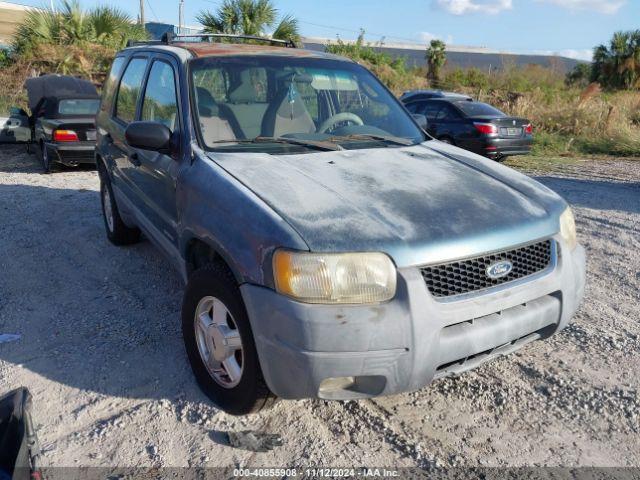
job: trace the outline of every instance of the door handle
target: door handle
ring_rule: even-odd
[[[141,165],[141,162],[138,153],[134,153],[136,152],[129,154],[129,159],[132,164],[137,167]]]

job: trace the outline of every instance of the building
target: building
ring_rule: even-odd
[[[34,7],[13,3],[0,1],[0,46],[7,46],[11,44],[12,36],[16,28],[24,19],[29,11],[33,10]]]
[[[150,36],[154,40],[160,40],[165,33],[170,32],[174,34],[181,34],[188,35],[200,33],[202,31],[201,27],[188,26],[184,26],[179,33],[180,28],[172,24],[156,22],[146,22],[145,27]]]
[[[473,67],[488,71],[498,69],[508,65],[522,66],[533,64],[549,67],[553,67],[565,72],[573,69],[575,65],[583,62],[570,58],[551,55],[520,54],[504,51],[493,50],[482,47],[474,47],[447,45],[447,67],[469,68]],[[425,52],[427,44],[395,43],[385,43],[381,46],[370,45],[375,49],[386,53],[393,57],[405,57],[408,66],[426,66]],[[324,51],[327,45],[337,41],[324,38],[309,38],[303,38],[304,47],[311,50]],[[351,41],[342,40],[347,44]]]

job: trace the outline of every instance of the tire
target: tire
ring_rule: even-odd
[[[105,228],[108,239],[115,245],[119,246],[137,243],[140,239],[140,229],[128,227],[122,220],[120,215],[113,195],[113,191],[107,174],[103,169],[99,169],[101,203]]]
[[[39,147],[39,153],[40,161],[42,165],[44,174],[48,174],[51,173],[51,168],[52,166],[47,147],[45,146],[43,142],[40,142]]]
[[[264,381],[249,320],[241,295],[234,277],[225,265],[218,263],[211,263],[197,270],[190,277],[185,290],[182,308],[182,331],[187,355],[198,385],[206,396],[227,413],[234,415],[242,415],[257,412],[274,404],[275,398]],[[223,337],[236,347],[227,347],[225,342],[220,341]],[[224,342],[225,347],[216,349],[215,345],[221,346]],[[236,362],[233,368],[228,367],[232,362]],[[213,358],[216,351],[217,359]]]

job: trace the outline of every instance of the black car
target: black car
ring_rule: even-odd
[[[82,163],[94,164],[95,143],[96,137],[95,118],[100,102],[100,98],[94,85],[89,81],[69,76],[55,75],[45,75],[40,77],[28,79],[25,83],[28,95],[31,112],[29,119],[32,131],[32,140],[37,146],[37,151],[45,172],[49,174],[55,162],[70,166],[76,166]]]
[[[533,139],[533,129],[529,120],[522,118],[508,116],[503,112],[488,104],[455,97],[425,99],[405,102],[405,106],[411,113],[424,115],[428,122],[428,132],[437,139],[498,161],[504,160],[507,156],[529,154]]]

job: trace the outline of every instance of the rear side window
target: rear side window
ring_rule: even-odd
[[[118,91],[116,104],[115,117],[126,123],[134,122],[137,103],[140,96],[142,83],[148,60],[141,58],[134,58],[129,63],[122,77]]]
[[[459,101],[461,102],[456,102],[456,106],[462,110],[466,115],[470,117],[477,116],[489,116],[502,117],[506,115],[503,112],[485,103],[479,102]]]
[[[155,61],[152,66],[149,75],[143,101],[141,120],[158,122],[163,124],[173,131],[176,130],[178,115],[176,88],[174,70],[168,63],[161,61]]]
[[[449,105],[443,105],[443,107],[438,114],[437,117],[438,120],[449,121],[453,121],[461,118],[461,115],[454,108]]]
[[[100,100],[94,99],[66,99],[60,101],[58,105],[58,114],[63,115],[94,116],[97,112]]]
[[[428,120],[435,120],[438,113],[441,110],[442,104],[438,102],[428,102],[424,104],[424,109],[423,114],[426,116]]]
[[[420,108],[420,104],[419,104],[415,102],[407,105],[405,105],[408,111],[414,114],[421,113],[419,112]]]
[[[106,110],[110,108],[115,90],[117,79],[121,71],[124,64],[124,57],[116,57],[113,62],[111,69],[106,79],[103,87],[102,100],[101,106],[102,110]]]

